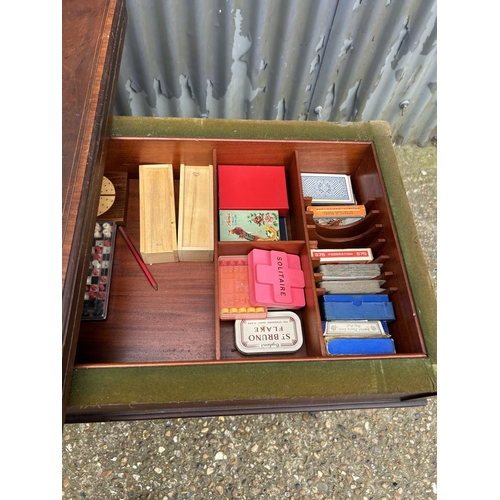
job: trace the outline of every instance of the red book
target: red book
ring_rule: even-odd
[[[218,165],[218,184],[219,210],[277,210],[280,216],[286,216],[288,212],[288,203],[285,170],[284,166],[261,166],[229,165]]]

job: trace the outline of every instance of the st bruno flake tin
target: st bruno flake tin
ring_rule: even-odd
[[[259,354],[295,352],[300,349],[303,343],[303,337],[300,319],[297,314],[290,311],[269,311],[266,319],[244,319],[235,321],[235,336],[236,346],[239,351],[244,354]]]

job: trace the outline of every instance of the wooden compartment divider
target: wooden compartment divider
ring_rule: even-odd
[[[335,248],[339,249],[356,248],[363,248],[369,246],[376,236],[380,233],[383,228],[383,224],[374,224],[362,232],[350,237],[327,237],[323,236],[317,232],[317,225],[308,225],[308,230],[309,238],[317,240],[320,248]]]
[[[312,212],[306,212],[308,224],[315,227],[315,232],[321,236],[329,239],[354,238],[372,228],[381,213],[377,210],[368,211],[366,216],[362,219],[345,226],[333,227],[325,226],[318,223],[312,218]]]
[[[100,366],[169,365],[186,364],[305,361],[310,360],[336,361],[347,357],[332,357],[327,355],[322,333],[319,298],[326,292],[317,286],[323,276],[317,270],[320,261],[311,258],[310,249],[371,247],[375,262],[384,263],[381,278],[387,280],[384,292],[391,295],[397,319],[389,326],[396,345],[396,354],[388,357],[424,357],[426,353],[389,208],[373,148],[369,143],[304,141],[291,144],[286,141],[264,141],[246,140],[132,139],[111,141],[106,170],[128,172],[130,186],[127,233],[135,240],[143,231],[137,214],[139,206],[139,165],[170,163],[174,178],[175,204],[178,208],[179,246],[180,262],[156,263],[152,270],[159,287],[158,293],[151,292],[121,241],[117,242],[109,315],[108,319],[100,324],[82,323],[76,362],[78,367]],[[235,347],[233,322],[219,319],[218,257],[247,254],[254,248],[282,250],[300,256],[305,278],[306,306],[299,310],[304,336],[304,346],[294,354],[249,356],[240,353]],[[241,164],[284,165],[288,191],[289,213],[286,219],[289,239],[285,241],[265,242],[218,242],[217,168],[219,164]],[[302,194],[301,172],[347,173],[351,175],[358,202],[365,204],[367,215],[363,220],[341,228],[327,228],[317,225],[306,208],[311,201]],[[213,225],[205,231],[197,210],[188,212],[189,201],[184,196],[188,193],[197,193],[198,186],[186,186],[186,168],[195,172],[212,165],[210,172],[212,184],[193,196],[199,202],[212,196],[213,204],[207,203],[207,215]],[[213,238],[213,262],[187,262],[198,252],[191,247],[201,246],[204,258],[211,253],[204,247],[209,235]],[[186,244],[184,238],[190,226],[195,226],[203,244]],[[377,356],[361,356],[360,359],[377,359]]]

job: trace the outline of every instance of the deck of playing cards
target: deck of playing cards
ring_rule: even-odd
[[[328,218],[314,218],[314,220],[318,225],[326,227],[341,227],[349,225],[359,221],[363,219],[363,217],[341,217],[335,218],[332,217]]]
[[[350,205],[356,203],[352,187],[351,179],[349,175],[337,174],[301,173],[303,196],[312,198],[312,204],[346,204]]]
[[[332,321],[322,321],[323,335],[326,337],[330,336],[339,337],[355,338],[378,337],[390,337],[387,321],[378,321],[358,320],[348,321],[334,320]]]
[[[377,277],[381,275],[382,264],[378,263],[370,263],[368,264],[323,264],[318,267],[318,272],[322,274],[323,278],[323,281],[350,280],[369,280]]]
[[[342,356],[349,355],[372,355],[395,354],[395,348],[393,338],[329,338],[325,339],[327,352],[330,355]]]
[[[324,288],[327,294],[376,294],[385,291],[382,287],[386,280],[348,280],[346,281],[325,281],[317,283],[319,288]]]
[[[341,217],[362,217],[366,216],[366,207],[363,205],[344,205],[340,206],[336,205],[329,206],[307,206],[305,210],[312,212],[314,219],[318,218]]]
[[[329,319],[322,322],[322,326],[326,350],[329,355],[362,355],[395,354],[395,349],[394,341],[391,337],[387,320],[374,320],[352,319],[345,318],[343,319]],[[360,304],[367,298],[362,296],[351,296],[354,304]],[[351,300],[349,296],[339,297],[339,304],[347,304],[346,300]],[[384,296],[380,298],[383,299],[389,304]],[[371,314],[361,314],[364,315],[373,315]]]
[[[320,307],[323,321],[336,320],[365,320],[394,321],[395,317],[393,305],[386,294],[349,294],[345,295],[327,294],[319,298]]]
[[[373,259],[373,254],[371,248],[354,248],[352,249],[311,249],[311,257],[314,259],[319,259],[320,264],[359,263],[370,263]]]

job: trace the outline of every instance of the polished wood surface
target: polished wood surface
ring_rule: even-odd
[[[104,165],[105,137],[109,134],[110,119],[113,103],[117,73],[121,56],[126,19],[125,0],[63,0],[62,5],[62,183],[62,341],[63,416],[69,388],[83,301],[82,286],[85,271],[88,264],[85,257],[90,249],[92,230],[95,219]]]

